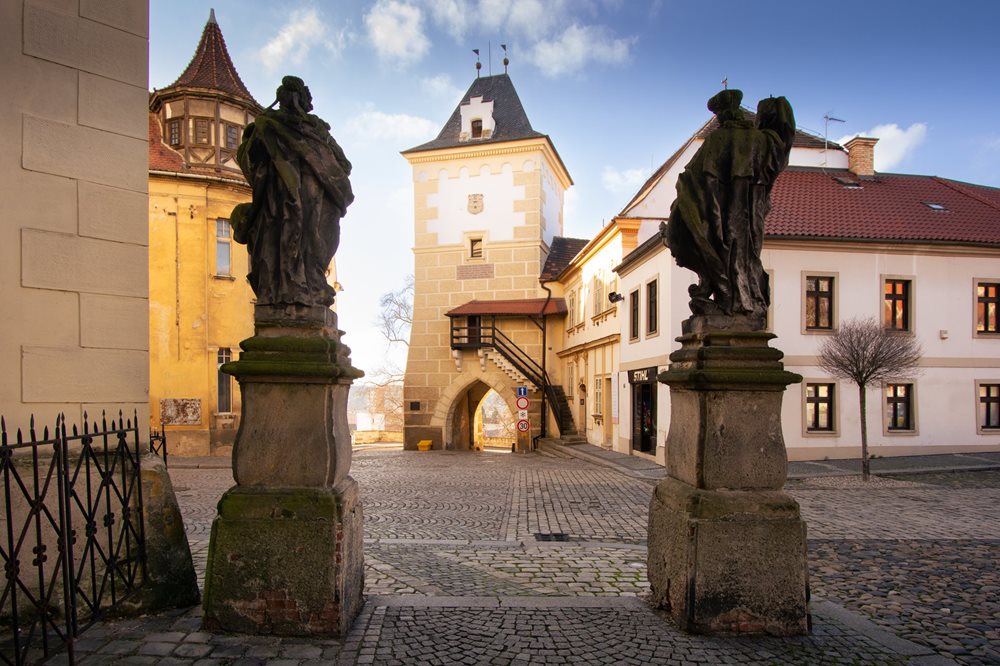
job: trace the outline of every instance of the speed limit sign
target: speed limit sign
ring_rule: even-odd
[[[517,422],[517,428],[519,432],[527,432],[530,427],[529,421],[522,419]]]

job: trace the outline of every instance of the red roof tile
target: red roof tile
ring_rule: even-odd
[[[204,88],[226,92],[236,97],[258,104],[244,85],[229,55],[224,38],[212,10],[193,58],[185,70],[176,81],[167,88],[184,87]]]
[[[148,113],[149,125],[149,170],[184,172],[184,162],[181,155],[168,147],[163,143],[160,125],[156,114]]]
[[[555,236],[552,242],[549,253],[540,275],[540,282],[546,282],[556,280],[562,271],[565,270],[578,253],[588,244],[589,240]]]
[[[766,220],[765,233],[768,237],[917,242],[937,242],[1000,245],[1000,190],[928,176],[881,174],[872,179],[858,179],[845,170],[800,168],[790,167],[779,176],[772,191],[772,208]],[[834,178],[856,181],[861,189],[848,187]],[[927,203],[940,204],[945,210],[933,210]]]
[[[475,315],[537,315],[542,314],[542,309],[545,305],[544,315],[564,314],[568,311],[564,298],[549,298],[547,306],[545,297],[535,299],[499,300],[474,300],[452,309],[445,314],[449,317]]]

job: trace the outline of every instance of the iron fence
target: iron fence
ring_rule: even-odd
[[[135,416],[127,421],[123,418],[90,422],[85,412],[82,432],[74,425],[68,431],[65,417],[60,414],[51,433],[47,427],[37,436],[33,417],[26,439],[19,428],[11,443],[5,421],[0,418],[0,478],[3,500],[0,554],[5,569],[0,604],[0,664],[32,664],[64,649],[73,664],[73,640],[145,581],[146,566],[138,426]]]

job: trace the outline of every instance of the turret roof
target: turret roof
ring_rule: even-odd
[[[166,89],[186,87],[218,90],[248,101],[255,105],[259,106],[242,81],[230,57],[220,28],[215,18],[213,9],[203,31],[201,39],[189,65],[173,84]]]
[[[507,74],[500,74],[476,79],[462,98],[439,134],[434,140],[406,150],[403,154],[463,146],[495,143],[532,138],[548,138],[533,129],[511,80]],[[493,114],[495,129],[489,138],[460,141],[461,125],[461,107],[476,97],[482,97],[483,101],[493,101]]]

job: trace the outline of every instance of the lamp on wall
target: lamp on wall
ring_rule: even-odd
[[[617,292],[610,292],[608,295],[608,300],[612,303],[616,303],[624,300],[624,296]]]

